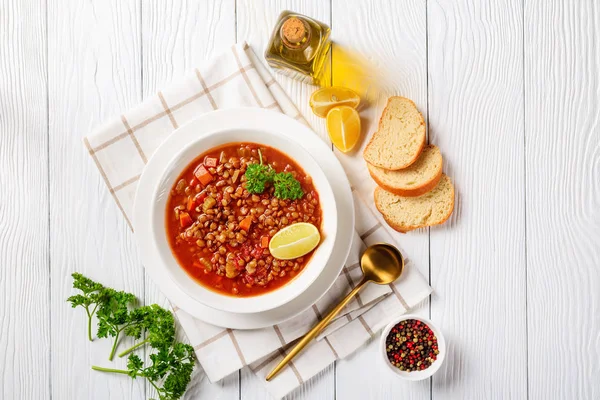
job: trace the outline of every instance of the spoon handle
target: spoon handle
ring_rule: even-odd
[[[352,299],[368,281],[367,279],[363,278],[359,284],[334,308],[316,325],[308,332],[304,336],[290,351],[276,367],[267,375],[266,380],[269,381],[312,340],[329,324],[332,320]]]

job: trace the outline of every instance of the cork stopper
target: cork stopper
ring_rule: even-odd
[[[304,22],[300,18],[294,17],[289,17],[283,24],[281,30],[281,35],[285,44],[289,47],[300,47],[303,43],[307,41],[307,28]]]
[[[299,18],[295,17],[287,18],[282,27],[282,33],[284,38],[288,41],[292,43],[299,43],[304,37],[306,33],[306,29],[303,22]]]

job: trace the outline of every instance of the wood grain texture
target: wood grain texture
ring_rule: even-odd
[[[334,43],[332,66],[333,85],[348,86],[361,94],[363,105],[361,115],[363,141],[361,148],[377,128],[379,117],[390,95],[401,95],[411,98],[425,117],[427,116],[426,11],[425,2],[419,0],[401,1],[383,1],[375,2],[334,0],[332,4],[332,36]],[[336,374],[336,396],[341,399],[362,398],[383,399],[387,398],[430,399],[430,380],[402,385],[396,376],[388,373],[379,353],[379,335],[375,339],[348,358],[338,362]],[[427,278],[429,263],[429,245],[428,230],[422,229],[406,234],[400,234],[390,229],[389,231],[416,268]],[[372,192],[363,197],[376,215],[380,217],[374,206]],[[427,302],[418,312],[425,316],[429,315]]]
[[[145,399],[155,394],[144,381],[90,371],[91,364],[108,365],[109,340],[86,340],[84,311],[71,309],[65,300],[72,293],[70,273],[77,270],[108,285],[133,292],[145,302],[166,305],[166,300],[143,271],[131,232],[80,140],[98,125],[134,105],[198,63],[237,41],[246,40],[261,57],[278,14],[287,8],[331,24],[336,46],[330,66],[333,84],[365,89],[361,114],[365,138],[372,133],[388,94],[410,96],[430,122],[430,142],[439,146],[444,156],[444,170],[456,184],[457,199],[454,217],[443,227],[425,230],[395,236],[404,251],[426,277],[431,267],[432,296],[431,315],[445,333],[450,348],[445,365],[432,381],[406,384],[382,371],[375,340],[293,392],[287,399],[472,399],[487,398],[600,399],[600,157],[600,6],[594,1],[499,0],[495,2],[437,0],[325,1],[314,0],[118,1],[3,0],[0,11],[0,239],[0,399]],[[262,400],[270,397],[263,384],[247,370],[211,385],[198,367],[185,398]],[[314,87],[274,74],[315,130],[327,140],[324,121],[311,113],[308,102]],[[417,311],[428,316],[428,304]]]
[[[111,287],[128,291],[143,299],[144,288],[143,271],[138,259],[130,230],[82,142],[82,138],[99,125],[140,101],[140,11],[138,1],[101,1],[91,2],[52,0],[48,2],[48,45],[50,184],[51,272],[52,348],[52,398],[60,399],[144,399],[145,395],[144,381],[92,371],[90,365],[125,367],[126,360],[118,359],[112,363],[107,360],[111,344],[108,339],[97,339],[90,343],[85,331],[86,318],[83,309],[73,310],[64,300],[73,293],[71,272],[78,271]]]
[[[527,190],[527,226],[529,385],[529,398],[600,399],[600,232],[600,79],[598,73],[600,62],[600,5],[595,1],[565,2],[525,1],[525,123]]]
[[[142,94],[144,98],[152,95],[208,58],[226,50],[235,43],[235,0],[226,0],[211,2],[199,0],[183,2],[175,2],[168,0],[153,0],[142,3],[142,56],[143,78]],[[239,373],[234,374],[215,384],[210,384],[202,369],[198,366],[185,398],[239,399]],[[145,300],[147,304],[156,303],[168,308],[168,302],[151,279],[146,276],[145,283]],[[150,385],[146,385],[147,397],[156,396],[154,388]]]
[[[525,399],[527,395],[525,230],[524,223],[524,180],[522,54],[522,2],[515,0],[489,2],[444,0],[428,2],[429,111],[430,138],[443,152],[446,172],[454,181],[456,192],[456,207],[450,221],[440,228],[431,228],[431,281],[435,291],[432,301],[432,319],[439,323],[448,343],[446,362],[433,378],[433,399],[509,398]]]
[[[0,398],[7,399],[49,399],[50,370],[50,326],[49,307],[48,206],[47,201],[48,179],[46,76],[47,60],[45,51],[46,45],[45,1],[27,0],[4,1],[0,7],[0,187],[0,357]]]
[[[329,3],[318,0],[303,0],[267,1],[237,0],[237,40],[247,42],[263,61],[263,53],[274,26],[281,11],[290,10],[309,16],[326,23],[330,23],[330,14]],[[328,140],[323,120],[315,116],[310,109],[308,100],[315,87],[288,78],[280,74],[272,73],[274,77],[298,107],[301,113],[315,130],[324,140]],[[291,393],[285,398],[292,399],[333,399],[335,394],[334,379],[334,366],[332,365]],[[241,399],[247,400],[264,399],[270,396],[264,387],[264,383],[252,376],[250,371],[244,370],[242,374]]]

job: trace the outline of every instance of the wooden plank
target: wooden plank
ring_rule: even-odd
[[[151,0],[143,3],[142,7],[143,91],[144,98],[152,95],[175,79],[198,65],[204,60],[225,50],[235,43],[235,0],[223,0],[212,2],[197,0],[186,2],[174,2],[167,0]],[[215,384],[210,384],[202,369],[198,366],[185,398],[239,399],[239,373],[234,374]],[[151,279],[145,278],[145,300],[147,304],[156,303],[168,308],[168,302]],[[154,388],[147,384],[146,388],[148,397],[157,397]]]
[[[332,12],[332,37],[334,41],[332,65],[333,85],[350,87],[359,93],[362,99],[361,117],[363,128],[360,154],[367,140],[376,129],[379,118],[388,97],[392,95],[401,95],[411,98],[426,118],[427,114],[426,5],[420,0],[367,2],[363,1],[346,1],[334,0]],[[336,374],[336,393],[338,398],[364,398],[383,399],[400,397],[410,399],[430,399],[430,380],[408,385],[399,385],[398,378],[387,371],[379,352],[379,335],[347,359],[338,362]],[[405,255],[427,278],[429,265],[429,244],[428,231],[423,229],[403,235],[390,230]],[[375,211],[372,193],[365,193],[363,197]],[[416,312],[428,316],[428,302]]]
[[[317,0],[293,0],[277,1],[273,0],[261,2],[246,0],[239,0],[237,4],[237,41],[246,41],[252,48],[261,60],[270,35],[280,13],[284,10],[291,10],[320,20],[329,23],[330,19],[329,3]],[[323,138],[327,138],[322,120],[311,113],[308,100],[315,86],[307,85],[275,73],[274,77],[298,107],[299,111],[305,116],[311,125]],[[317,400],[334,398],[334,366],[332,365],[286,397],[290,399],[306,399]],[[257,399],[264,399],[270,396],[264,387],[264,383],[254,377],[251,372],[246,369],[242,371],[241,398],[246,400]]]
[[[525,122],[527,189],[527,245],[529,398],[600,399],[600,340],[600,177],[600,82],[598,76],[600,57],[600,7],[595,1],[563,2],[526,1],[524,14],[525,36]]]
[[[107,120],[140,101],[140,10],[138,1],[111,1],[91,2],[52,0],[48,2],[48,45],[50,186],[52,353],[52,397],[58,399],[146,399],[144,380],[91,371],[91,364],[124,368],[126,360],[118,359],[112,363],[107,360],[111,344],[108,339],[97,339],[90,343],[85,333],[86,318],[83,309],[72,310],[64,301],[73,292],[70,272],[79,271],[109,286],[134,293],[143,300],[144,288],[143,271],[138,259],[130,229],[106,187],[96,166],[83,145],[82,138]]]
[[[46,92],[46,30],[45,0],[13,1],[4,2],[0,10],[0,99],[0,227],[0,333],[0,398],[24,398],[48,399],[50,383],[49,251],[48,218],[48,151],[48,122]]]
[[[431,229],[431,281],[435,291],[432,302],[432,318],[439,324],[448,341],[448,352],[444,366],[433,378],[432,397],[436,399],[507,398],[524,399],[527,395],[526,297],[524,187],[523,107],[522,1],[504,0],[495,2],[463,1],[428,1],[429,118],[431,142],[439,146],[444,157],[445,170],[455,183],[456,201],[454,214],[444,226]]]

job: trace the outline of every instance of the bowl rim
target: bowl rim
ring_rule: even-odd
[[[440,329],[428,318],[414,314],[405,314],[393,319],[383,330],[380,338],[379,349],[380,356],[387,368],[397,376],[408,381],[418,381],[426,379],[432,376],[439,370],[445,359],[446,351],[446,344],[445,339]],[[434,333],[438,341],[438,347],[439,353],[436,359],[432,365],[424,370],[408,372],[406,371],[402,371],[391,364],[387,358],[386,347],[386,338],[393,327],[400,322],[410,319],[414,319],[427,324]]]
[[[310,153],[301,143],[279,133],[275,130],[267,131],[254,129],[250,126],[244,129],[227,127],[214,129],[203,134],[179,150],[171,159],[158,180],[153,190],[151,211],[152,219],[151,225],[154,229],[153,236],[158,247],[163,266],[171,279],[182,291],[209,307],[227,312],[252,313],[267,311],[285,304],[302,294],[319,277],[331,256],[337,232],[337,207],[330,183],[319,164]],[[213,148],[236,142],[241,143],[256,143],[271,147],[285,154],[299,164],[312,178],[321,201],[322,219],[320,229],[321,234],[325,236],[304,268],[302,272],[281,287],[257,296],[240,297],[230,296],[212,289],[192,277],[176,258],[170,245],[164,226],[169,193],[164,193],[166,187],[169,192],[176,179],[187,166],[203,153]],[[184,125],[175,132],[187,129],[191,129],[203,119],[199,118]],[[207,149],[200,152],[192,150],[205,143],[217,142],[206,146]],[[165,200],[160,200],[161,196],[165,196]]]

